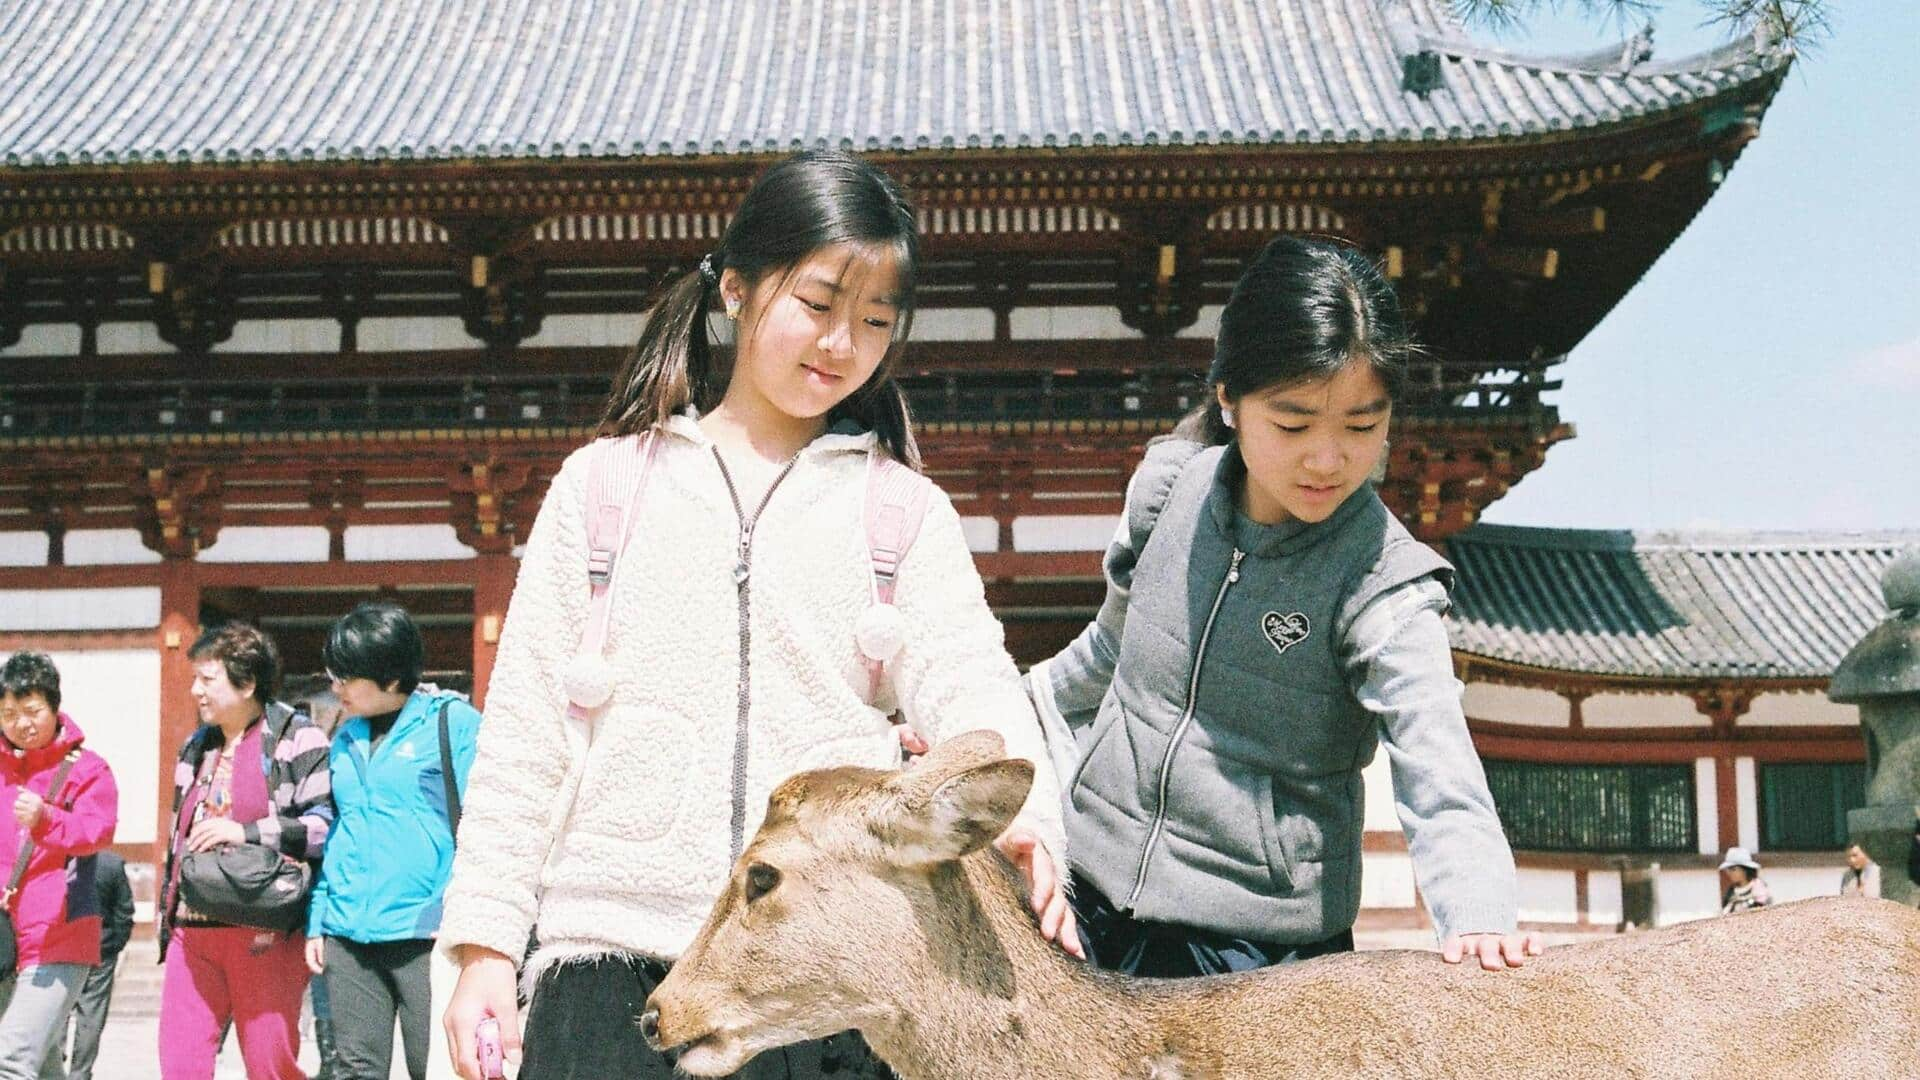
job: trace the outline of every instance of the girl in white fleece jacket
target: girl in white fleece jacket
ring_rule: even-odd
[[[659,301],[609,401],[602,436],[654,432],[655,455],[613,578],[605,658],[612,671],[612,696],[569,735],[563,679],[588,623],[586,451],[574,453],[552,483],[527,545],[492,679],[440,936],[464,968],[444,1018],[459,1072],[478,1080],[473,1033],[482,1017],[496,1017],[510,1060],[520,1052],[514,964],[535,935],[522,1078],[672,1076],[671,1064],[647,1048],[633,1020],[654,984],[699,928],[761,818],[769,791],[793,771],[831,765],[893,766],[900,752],[888,716],[896,706],[930,741],[988,726],[1038,769],[1030,803],[999,846],[1029,875],[1044,931],[1076,946],[1054,869],[1064,855],[1058,792],[1035,719],[991,613],[951,502],[936,489],[897,579],[903,641],[876,696],[855,641],[856,624],[872,602],[874,579],[862,509],[872,454],[919,464],[891,361],[910,316],[916,249],[914,214],[887,176],[849,154],[806,153],[771,167],[746,196],[719,247]],[[866,1059],[851,1036],[764,1055],[752,1067],[805,1077]],[[706,314],[716,298],[736,325],[737,357],[727,371],[706,343]]]

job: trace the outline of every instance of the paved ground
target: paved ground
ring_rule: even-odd
[[[157,1017],[110,1017],[103,1036],[101,1052],[95,1070],[96,1080],[140,1080],[158,1076],[157,1057]],[[246,1074],[231,1036],[221,1055],[214,1080],[246,1080]],[[311,1073],[318,1065],[317,1052],[310,1040],[302,1047],[301,1064]],[[405,1080],[404,1070],[395,1075]]]

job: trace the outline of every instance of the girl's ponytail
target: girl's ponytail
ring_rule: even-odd
[[[1176,424],[1171,433],[1172,437],[1201,444],[1205,446],[1225,445],[1233,440],[1232,430],[1225,423],[1221,407],[1210,386],[1208,386],[1205,403],[1184,415]]]
[[[709,269],[711,263],[703,260],[702,267],[678,279],[652,308],[639,339],[615,377],[597,434],[603,437],[643,433],[692,404],[703,410],[713,407],[725,385],[716,377],[706,321],[717,274]]]
[[[865,386],[836,408],[830,419],[852,419],[875,434],[881,446],[898,461],[918,472],[923,465],[912,429],[911,411],[904,391],[890,372],[891,365],[884,362]]]

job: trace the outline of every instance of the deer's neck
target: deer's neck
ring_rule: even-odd
[[[977,855],[965,862],[965,884],[955,881],[955,902],[976,901],[963,916],[977,932],[952,934],[949,942],[932,941],[927,953],[910,958],[906,984],[914,987],[915,1000],[901,1002],[891,1024],[864,1032],[871,1045],[904,1080],[1045,1080],[1094,1077],[1148,1077],[1160,1040],[1152,1000],[1132,994],[1046,943],[1013,888],[1005,866]]]

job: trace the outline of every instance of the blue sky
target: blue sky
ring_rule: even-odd
[[[1550,450],[1545,464],[1484,514],[1501,523],[1604,528],[1853,529],[1920,528],[1920,61],[1920,4],[1909,0],[1836,0],[1834,37],[1796,67],[1721,190],[1651,271],[1557,371],[1566,383],[1556,402],[1579,436]],[[1577,51],[1619,40],[1620,30],[1560,13],[1536,18],[1525,33],[1498,36],[1508,47],[1549,52]],[[1703,10],[1693,2],[1667,2],[1655,16],[1657,57],[1673,58],[1716,46],[1725,32],[1700,26]]]

